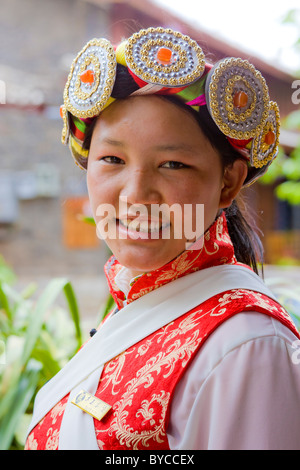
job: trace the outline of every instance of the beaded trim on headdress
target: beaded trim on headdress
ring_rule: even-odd
[[[175,32],[170,29],[151,28],[136,33],[128,39],[125,49],[125,58],[128,68],[138,77],[148,83],[157,85],[160,89],[164,87],[179,87],[188,86],[201,77],[205,68],[204,54],[196,42],[178,32]]]
[[[246,184],[252,183],[265,172],[272,160],[276,157],[278,149],[280,121],[277,103],[270,101],[267,84],[259,71],[247,61],[239,58],[225,58],[214,65],[206,64],[202,49],[196,42],[179,32],[158,27],[139,31],[123,42],[115,50],[107,39],[94,39],[88,42],[73,61],[64,92],[64,103],[60,110],[64,123],[62,141],[70,146],[71,152],[77,164],[86,169],[88,151],[82,147],[87,130],[93,119],[115,100],[113,96],[114,84],[118,81],[117,64],[125,66],[136,84],[136,90],[129,95],[150,94],[176,94],[188,105],[195,107],[206,105],[212,118],[217,126],[227,138],[230,143],[247,161],[252,175]]]

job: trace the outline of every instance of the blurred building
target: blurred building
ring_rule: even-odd
[[[60,141],[62,124],[59,114],[59,107],[62,101],[62,93],[71,62],[74,57],[87,41],[93,37],[106,37],[116,43],[141,28],[152,26],[167,26],[187,34],[198,41],[206,54],[214,61],[225,56],[239,56],[250,60],[263,74],[268,82],[271,98],[278,102],[283,116],[296,109],[291,100],[291,85],[293,77],[255,57],[247,55],[231,46],[184,22],[178,17],[162,10],[149,0],[116,1],[96,0],[1,0],[0,35],[1,44],[0,65],[0,148],[1,155],[0,172],[0,252],[20,276],[50,276],[75,274],[84,275],[98,275],[108,255],[107,250],[96,237],[94,227],[80,220],[82,214],[89,215],[85,175],[73,162],[68,150]],[[287,207],[275,199],[272,187],[257,184],[245,192],[255,210],[260,214],[258,225],[267,233],[276,229],[299,228],[299,209]],[[293,148],[295,136],[282,134],[282,143],[288,153]]]

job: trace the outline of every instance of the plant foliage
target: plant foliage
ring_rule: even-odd
[[[82,344],[82,336],[79,313],[76,298],[71,285],[67,279],[61,278],[52,279],[35,301],[33,297],[38,287],[32,284],[20,293],[13,286],[16,277],[0,257],[0,450],[23,449],[27,427],[30,422],[34,399],[37,392],[45,383],[58,372]],[[70,316],[67,310],[57,306],[55,302],[62,293],[64,293]]]
[[[268,170],[268,172],[259,180],[263,184],[267,184],[278,183],[275,190],[276,196],[281,200],[286,201],[292,205],[300,205],[300,138],[296,147],[287,158],[280,147],[279,154]],[[298,32],[298,39],[294,45],[295,50],[300,54],[300,8],[294,8],[285,15],[282,21],[286,24],[292,25]],[[300,131],[300,110],[298,105],[298,109],[292,112],[282,120],[281,124],[283,128],[289,131]],[[300,75],[300,70],[295,75]]]

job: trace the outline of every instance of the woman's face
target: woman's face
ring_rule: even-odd
[[[106,243],[120,263],[129,268],[136,274],[157,269],[173,259],[185,250],[189,233],[198,231],[200,211],[196,212],[196,205],[204,205],[204,217],[202,232],[212,224],[222,203],[223,173],[220,157],[203,134],[197,123],[189,113],[170,102],[154,96],[140,96],[114,102],[99,116],[93,133],[88,161],[87,180],[89,195],[94,217],[98,228],[107,222],[110,228],[106,236]],[[158,206],[165,209],[164,214],[157,210]],[[185,204],[189,205],[190,212],[185,212]],[[187,221],[191,229],[186,229]],[[178,211],[167,210],[172,207]]]

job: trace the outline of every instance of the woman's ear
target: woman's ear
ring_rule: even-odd
[[[246,161],[242,159],[236,159],[232,164],[227,166],[224,171],[223,180],[223,185],[220,196],[220,201],[219,208],[224,208],[229,207],[239,192],[246,178],[248,170]]]

